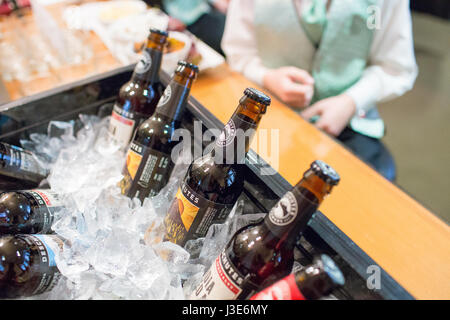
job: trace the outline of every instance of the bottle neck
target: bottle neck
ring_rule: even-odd
[[[146,47],[142,53],[140,58],[135,67],[131,80],[133,82],[139,82],[151,85],[155,83],[159,82],[159,73],[161,65],[162,57],[162,51],[151,47]]]
[[[237,115],[246,116],[249,120],[249,121],[257,125],[258,125],[263,115],[266,111],[266,106],[253,100],[249,98],[244,96],[243,99],[242,97],[238,106],[232,116],[232,118]]]
[[[294,245],[299,235],[303,233],[313,215],[317,210],[323,198],[323,197],[314,192],[310,188],[311,181],[308,179],[302,179],[292,190],[285,194],[273,208],[265,218],[264,221],[270,231],[280,239],[280,244],[286,244]]]
[[[180,121],[188,98],[190,93],[190,89],[194,80],[189,78],[178,76],[180,75],[175,74],[174,78],[170,81],[158,103],[155,113],[163,116],[170,120],[171,122],[176,121]]]
[[[221,161],[230,164],[241,164],[245,163],[245,154],[249,151],[251,142],[254,136],[262,116],[265,112],[265,106],[247,98],[240,101],[240,104],[228,122],[225,126],[215,144],[214,153],[217,161]]]

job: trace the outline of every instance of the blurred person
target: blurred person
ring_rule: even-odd
[[[359,157],[391,181],[395,180],[396,172],[394,159],[380,140],[385,134],[384,123],[377,112],[376,104],[400,96],[412,88],[418,72],[414,54],[411,17],[408,0],[236,0],[232,0],[229,7],[222,43],[230,67],[270,91],[304,118],[314,123],[316,127],[342,142]]]
[[[179,31],[188,30],[219,53],[223,55],[221,47],[221,43],[225,22],[225,17],[230,0],[161,0],[161,7],[170,17],[168,31]]]

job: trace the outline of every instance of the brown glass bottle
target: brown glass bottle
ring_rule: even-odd
[[[270,102],[270,98],[258,90],[251,88],[246,88],[237,108],[217,140],[213,149],[205,155],[196,159],[191,163],[165,218],[165,240],[184,246],[187,240],[205,236],[208,229],[213,223],[223,223],[243,189],[245,155],[249,149],[251,140],[258,125]]]
[[[280,280],[251,297],[250,300],[317,300],[329,294],[337,287],[344,285],[345,281],[342,273],[331,258],[327,255],[323,254],[314,259],[313,263],[301,270],[291,274]]]
[[[62,249],[63,243],[61,238],[55,235],[9,235],[0,237],[0,298],[11,298],[31,296],[43,293],[52,289],[56,284],[61,276],[55,264],[55,252]]]
[[[4,191],[37,187],[42,180],[49,174],[48,170],[42,167],[36,159],[35,155],[31,152],[23,149],[19,147],[0,142],[0,191]]]
[[[135,128],[154,113],[158,102],[163,92],[164,88],[160,81],[159,74],[163,53],[163,49],[167,41],[167,33],[156,29],[151,29],[147,41],[146,47],[142,53],[130,80],[121,87],[112,113],[109,130],[113,139],[124,148],[128,146]]]
[[[142,201],[148,196],[155,196],[167,183],[174,166],[171,154],[173,147],[179,142],[172,139],[175,130],[179,127],[186,102],[189,96],[191,86],[195,80],[198,73],[198,67],[184,61],[180,61],[172,79],[166,88],[158,104],[154,115],[147,119],[137,128],[127,153],[127,158],[125,167],[123,172],[124,177],[120,184],[122,193],[131,198],[137,197]]]
[[[236,232],[222,252],[205,275],[201,284],[192,294],[191,299],[247,299],[255,293],[279,280],[290,273],[293,265],[293,250],[298,236],[303,232],[312,216],[325,197],[339,181],[339,175],[329,166],[322,161],[316,160],[311,165],[297,185],[289,192],[285,194],[264,219],[259,222],[244,227]]]
[[[54,213],[63,207],[59,195],[50,190],[42,189],[24,191],[0,192],[0,234],[23,234],[50,233],[52,224],[54,220]]]

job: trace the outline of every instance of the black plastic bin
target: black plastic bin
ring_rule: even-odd
[[[46,133],[49,121],[54,120],[65,121],[78,118],[79,113],[107,116],[111,113],[112,104],[121,85],[129,79],[133,69],[133,64],[113,71],[95,76],[32,96],[8,103],[0,106],[0,141],[20,145],[20,139],[27,139],[31,133]],[[321,212],[317,212],[309,224],[307,230],[298,242],[296,255],[297,261],[304,265],[311,263],[313,255],[321,253],[326,253],[334,259],[345,275],[346,281],[344,287],[335,290],[333,296],[338,299],[413,299],[413,297],[380,267],[381,283],[381,289],[369,289],[367,285],[368,280],[373,274],[373,267],[378,265],[349,238],[327,218]],[[247,199],[244,213],[268,212],[280,197],[292,187],[285,179],[278,174],[261,176],[257,167],[268,165],[251,150],[246,158],[246,171],[245,189],[241,197]],[[202,120],[203,130],[214,128],[222,128],[223,124],[208,111],[206,106],[202,106],[194,97],[190,97],[182,123],[183,127],[193,131],[193,120]],[[162,72],[161,77],[164,84],[168,84],[169,76]]]

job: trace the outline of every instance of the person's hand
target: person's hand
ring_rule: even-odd
[[[215,1],[214,1],[213,5],[215,9],[224,14],[227,12],[230,0],[217,0]]]
[[[349,96],[345,94],[340,95],[324,99],[319,101],[308,108],[301,113],[302,117],[308,120],[314,116],[320,115],[319,120],[315,123],[316,127],[323,130],[329,134],[334,136],[338,136],[348,124],[356,110],[356,105],[353,99]]]
[[[264,76],[263,83],[264,86],[276,95],[285,103],[293,107],[301,108],[309,105],[314,91],[314,80],[310,74],[306,71],[295,67],[283,67],[276,69],[272,69],[266,72]]]
[[[170,31],[180,31],[180,32],[186,29],[186,25],[180,20],[173,17],[169,17],[168,25],[167,30]]]

